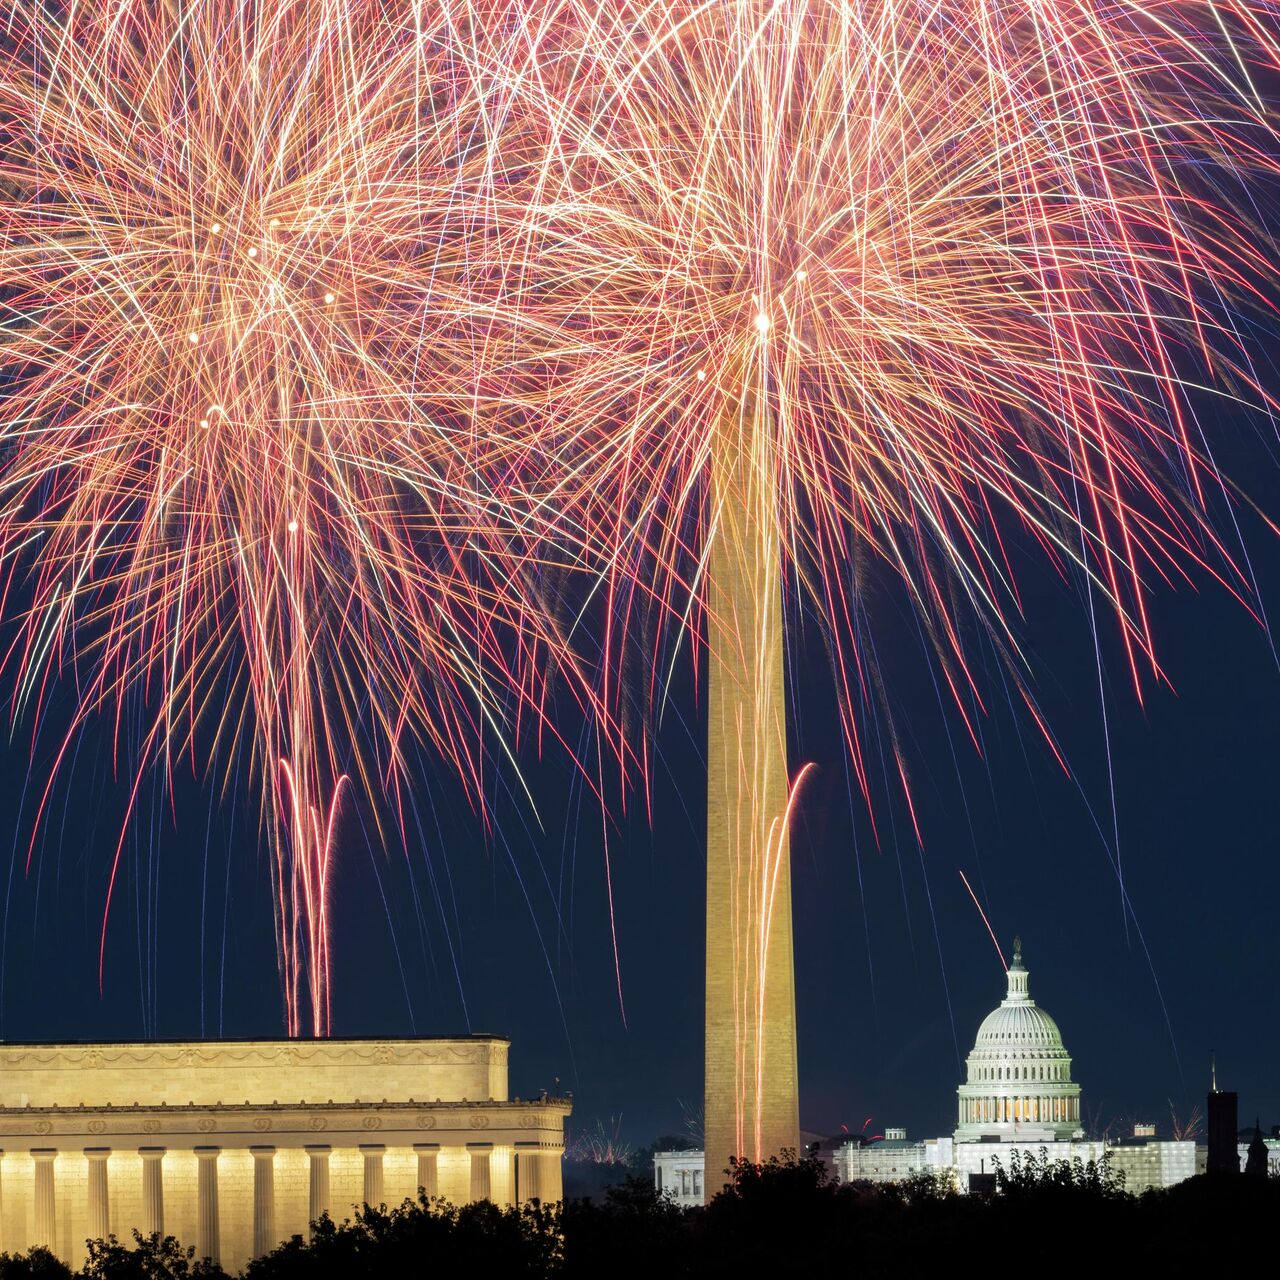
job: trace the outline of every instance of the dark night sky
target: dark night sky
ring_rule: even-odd
[[[1207,582],[1154,594],[1154,623],[1172,690],[1148,683],[1143,707],[1126,680],[1113,625],[1103,629],[1121,856],[1142,939],[1122,911],[1118,881],[1089,809],[1108,833],[1111,820],[1093,644],[1078,594],[1031,564],[1025,639],[1036,661],[1038,695],[1076,770],[1066,778],[1026,715],[1013,716],[994,681],[981,760],[940,708],[910,627],[887,591],[876,637],[911,765],[926,847],[916,850],[901,802],[879,800],[880,848],[860,807],[850,803],[820,646],[796,657],[797,757],[818,762],[793,846],[803,1126],[817,1130],[900,1123],[918,1137],[954,1127],[954,1087],[980,1018],[1001,998],[1004,975],[957,871],[970,875],[1004,944],[1021,931],[1034,995],[1060,1023],[1089,1115],[1167,1120],[1203,1101],[1210,1048],[1217,1048],[1220,1082],[1239,1091],[1242,1117],[1280,1123],[1280,1035],[1275,922],[1279,864],[1280,676],[1263,629],[1219,587]],[[345,825],[336,919],[335,1030],[341,1034],[496,1032],[513,1038],[512,1091],[526,1095],[558,1078],[577,1096],[576,1127],[615,1123],[635,1142],[682,1129],[682,1107],[701,1105],[702,774],[693,683],[686,672],[672,698],[687,718],[666,720],[652,828],[639,812],[610,833],[625,1022],[615,986],[598,814],[567,802],[571,773],[557,760],[529,766],[546,831],[538,833],[526,808],[499,800],[499,839],[468,810],[459,787],[424,766],[424,805],[439,821],[410,850],[371,851],[354,818]],[[0,760],[16,862],[7,882],[0,1029],[6,1039],[279,1034],[281,1024],[265,861],[259,855],[248,782],[223,801],[189,778],[179,782],[173,810],[150,804],[127,853],[109,930],[104,992],[98,993],[98,923],[127,780],[112,780],[103,742],[87,737],[62,810],[23,872],[39,771],[21,734]],[[1266,511],[1280,515],[1280,470],[1251,426],[1209,424],[1227,467]],[[1243,532],[1267,605],[1280,601],[1280,540],[1249,516]]]

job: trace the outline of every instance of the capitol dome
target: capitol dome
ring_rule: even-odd
[[[1079,1121],[1080,1086],[1071,1081],[1070,1061],[1056,1022],[1028,996],[1028,973],[1023,964],[1020,939],[1015,939],[1013,961],[1009,968],[1007,997],[980,1025],[974,1048],[967,1060],[967,1081],[958,1088],[959,1124],[955,1134],[956,1141],[1006,1140],[1061,1141],[1084,1136]]]

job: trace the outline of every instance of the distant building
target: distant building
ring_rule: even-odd
[[[1230,1174],[1241,1172],[1238,1156],[1238,1101],[1236,1092],[1219,1091],[1216,1084],[1216,1061],[1212,1070],[1210,1091],[1207,1097],[1207,1125],[1208,1147],[1207,1172]]]
[[[1136,1125],[1133,1136],[1121,1139],[1109,1146],[1113,1169],[1125,1175],[1125,1189],[1134,1194],[1140,1194],[1148,1189],[1168,1187],[1197,1174],[1197,1147],[1194,1140],[1167,1140],[1156,1137],[1153,1125]]]
[[[958,1088],[959,1124],[954,1136],[957,1144],[995,1141],[1029,1144],[1070,1142],[1084,1137],[1080,1122],[1080,1086],[1071,1080],[1071,1063],[1056,1022],[1029,997],[1029,974],[1023,963],[1020,939],[1015,939],[1013,960],[1007,971],[1007,998],[981,1023],[974,1048],[967,1059],[967,1081]]]
[[[1247,1175],[1264,1178],[1268,1176],[1271,1156],[1267,1142],[1263,1139],[1259,1123],[1255,1120],[1254,1134],[1246,1148],[1242,1170]],[[1275,1144],[1280,1148],[1280,1143]]]
[[[654,1174],[656,1190],[683,1207],[703,1204],[704,1153],[700,1150],[660,1151],[654,1153]]]
[[[856,1181],[881,1182],[901,1181],[928,1170],[930,1168],[924,1142],[908,1142],[905,1128],[886,1129],[884,1139],[863,1143],[852,1140],[837,1147],[830,1160],[836,1177],[841,1183]]]
[[[958,1124],[953,1140],[938,1139],[935,1145],[938,1161],[950,1165],[961,1189],[969,1189],[976,1179],[983,1183],[998,1165],[1008,1171],[1017,1152],[1021,1158],[1043,1152],[1051,1160],[1099,1161],[1106,1150],[1102,1142],[1086,1141],[1080,1122],[1080,1086],[1071,1079],[1071,1060],[1055,1020],[1029,996],[1029,974],[1023,962],[1021,940],[1015,938],[1013,958],[1007,972],[1007,989],[1004,1001],[983,1020],[967,1062],[967,1079],[958,1089]]]

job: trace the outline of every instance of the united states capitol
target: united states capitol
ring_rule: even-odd
[[[904,1128],[887,1128],[883,1139],[866,1144],[854,1138],[822,1153],[841,1182],[892,1182],[927,1173],[941,1175],[963,1193],[992,1187],[997,1169],[1030,1156],[1087,1163],[1109,1155],[1112,1169],[1123,1176],[1126,1189],[1133,1193],[1170,1186],[1206,1170],[1210,1149],[1193,1138],[1160,1139],[1151,1125],[1135,1125],[1132,1134],[1108,1141],[1087,1137],[1081,1123],[1081,1087],[1071,1077],[1072,1061],[1056,1021],[1032,999],[1020,941],[1016,939],[1005,998],[982,1022],[967,1061],[966,1079],[958,1088],[958,1124],[952,1135],[910,1141]],[[701,1203],[706,1192],[702,1151],[662,1151],[654,1155],[655,1186],[680,1204]],[[1233,1154],[1243,1168],[1250,1144],[1237,1142],[1234,1094],[1219,1093],[1215,1083],[1209,1099],[1211,1131],[1217,1113],[1221,1114]],[[1265,1158],[1272,1171],[1280,1171],[1280,1139],[1265,1139]]]

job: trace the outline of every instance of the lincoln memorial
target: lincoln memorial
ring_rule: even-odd
[[[44,1244],[75,1267],[84,1260],[84,1239],[116,1235],[127,1241],[133,1229],[172,1235],[233,1272],[326,1213],[341,1221],[363,1203],[395,1205],[422,1192],[459,1204],[487,1198],[500,1205],[560,1199],[565,1120],[571,1105],[564,1099],[508,1100],[508,1047],[505,1038],[477,1037],[446,1039],[0,1044],[0,1249],[10,1251]]]

